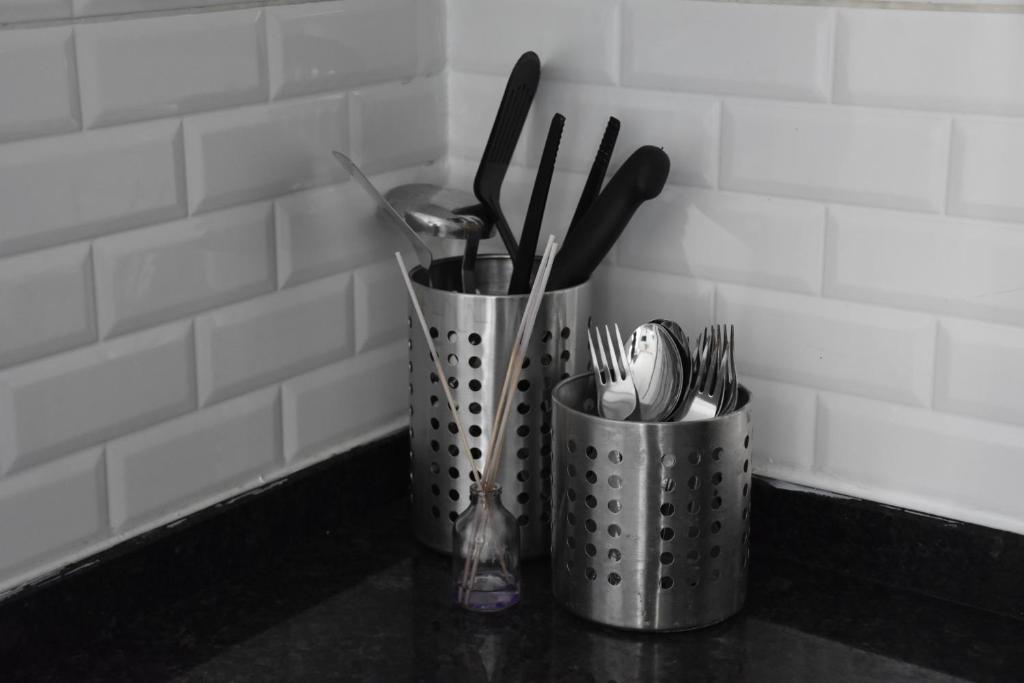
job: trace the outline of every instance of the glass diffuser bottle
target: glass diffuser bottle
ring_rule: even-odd
[[[491,484],[486,487],[473,483],[470,492],[470,506],[455,519],[453,526],[453,569],[454,597],[456,604],[473,611],[490,612],[502,610],[518,603],[520,596],[519,560],[520,556],[520,533],[515,517],[501,504],[501,485]]]

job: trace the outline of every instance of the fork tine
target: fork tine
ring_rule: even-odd
[[[618,345],[616,354],[622,369],[622,375],[624,379],[631,379],[630,369],[620,331],[618,324],[614,324]]]
[[[619,365],[614,342],[611,336],[611,328],[607,325],[605,325],[605,334],[608,344],[609,364],[612,374],[613,380],[617,381],[622,379],[622,373]]]
[[[599,328],[595,328],[594,332],[596,340],[598,352],[601,360],[601,368],[606,377],[606,381],[613,381],[614,377],[607,357]]]
[[[595,351],[593,337],[592,339],[590,327],[587,329],[588,345],[592,360],[592,369],[599,384],[604,384],[602,369]]]

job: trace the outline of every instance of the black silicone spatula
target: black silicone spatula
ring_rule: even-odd
[[[570,223],[567,235],[577,226],[600,192],[615,145],[621,125],[619,120],[614,117],[610,117],[605,129],[587,179],[579,199],[578,204]]]
[[[490,212],[494,218],[497,229],[511,258],[515,259],[518,248],[516,240],[500,207],[500,193],[502,184],[533,100],[539,82],[540,72],[540,58],[533,52],[526,52],[519,59],[512,70],[491,131],[474,182],[474,193]]]
[[[566,118],[557,112],[552,119],[543,151],[520,238],[513,271],[508,291],[510,295],[529,293],[530,277],[534,262],[534,258],[559,146]]]
[[[548,285],[549,290],[575,286],[587,280],[613,246],[639,206],[646,201],[658,196],[666,183],[670,166],[669,158],[662,149],[652,146],[642,146],[627,159],[613,176],[584,215],[576,229],[567,235],[556,257]]]

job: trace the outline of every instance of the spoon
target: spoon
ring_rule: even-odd
[[[675,336],[668,328],[655,321],[640,326],[633,332],[627,345],[627,356],[638,399],[640,419],[644,421],[659,422],[667,420],[677,408],[685,391],[685,369]]]
[[[656,319],[652,321],[667,329],[677,343],[683,367],[683,390],[681,394],[679,403],[668,419],[670,421],[679,420],[688,410],[693,397],[693,390],[691,384],[693,369],[693,359],[688,338],[680,325],[673,321],[664,319]]]
[[[477,213],[484,208],[477,204],[473,195],[467,192],[426,183],[414,183],[395,186],[383,195],[417,232],[433,236],[457,239],[467,239],[474,235],[483,239],[489,238],[492,225],[486,221]]]
[[[339,162],[377,203],[379,208],[393,224],[403,231],[415,250],[419,263],[426,273],[429,285],[433,258],[431,252],[420,236],[405,220],[362,172],[350,158],[338,151],[333,151],[333,155]]]

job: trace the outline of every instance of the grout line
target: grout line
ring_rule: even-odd
[[[830,227],[831,205],[825,204],[823,214],[822,236],[821,263],[820,279],[817,290],[817,293],[820,298],[825,298],[825,284],[826,280],[828,251],[831,231]]]
[[[944,194],[942,204],[941,214],[947,216],[950,214],[950,199],[952,194],[953,174],[953,157],[954,131],[956,124],[956,116],[951,116],[948,122],[947,144],[946,149]]]

